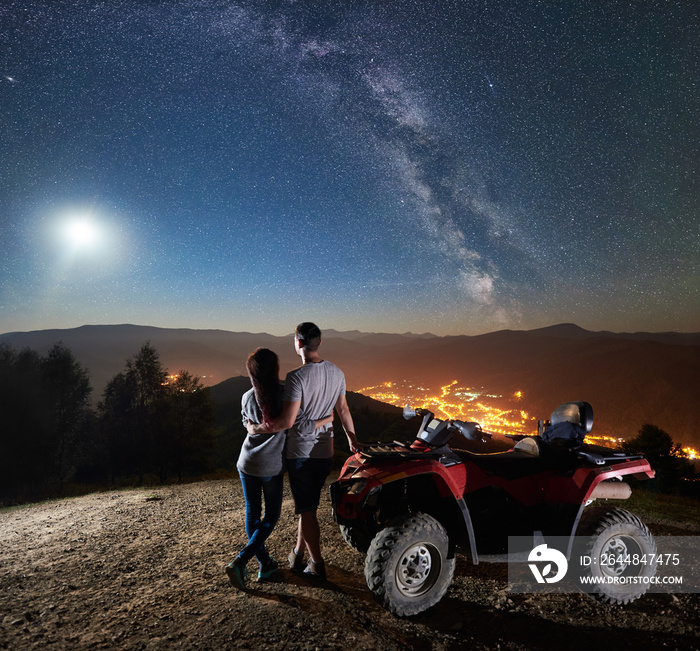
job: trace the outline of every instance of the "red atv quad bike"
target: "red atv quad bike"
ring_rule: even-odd
[[[597,499],[627,499],[632,491],[621,478],[628,475],[641,479],[653,478],[654,472],[645,458],[582,442],[584,435],[592,430],[592,408],[587,402],[570,402],[555,409],[550,421],[540,421],[537,436],[504,437],[482,431],[479,424],[437,419],[430,410],[404,408],[404,418],[423,417],[415,442],[373,443],[347,459],[337,481],[330,486],[334,517],[347,544],[366,555],[365,579],[377,602],[397,616],[418,615],[441,600],[452,581],[457,550],[471,557],[472,563],[509,561],[508,537],[522,536],[532,540],[532,546],[549,541],[569,558],[580,553],[594,561],[579,570],[591,576],[609,574],[628,577],[631,572],[649,572],[649,567],[632,566],[624,560],[635,554],[656,554],[656,545],[650,532],[637,516],[620,508],[590,506]],[[630,582],[625,586],[600,584],[586,589],[593,598],[610,603],[627,603],[643,595],[649,584]],[[466,448],[496,443],[499,437],[512,448],[498,452],[475,452]],[[614,563],[600,561],[614,557]]]

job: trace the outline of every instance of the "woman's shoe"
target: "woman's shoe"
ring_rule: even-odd
[[[270,559],[270,561],[264,565],[261,566],[258,575],[258,581],[267,579],[279,570],[279,565],[276,560]]]
[[[231,585],[235,587],[246,588],[246,580],[248,576],[248,571],[246,565],[238,558],[226,566],[225,571],[228,576]]]
[[[304,570],[304,575],[315,580],[326,580],[327,576],[324,561],[315,562],[310,560],[307,566]]]
[[[297,572],[303,572],[305,568],[303,557],[303,553],[298,554],[295,547],[290,554],[288,558],[290,569]]]

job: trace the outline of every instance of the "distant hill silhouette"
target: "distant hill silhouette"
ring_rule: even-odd
[[[567,323],[531,330],[526,332],[534,336],[544,335],[564,338],[581,339],[600,337],[619,339],[629,339],[637,341],[654,341],[659,343],[683,345],[700,345],[700,333],[681,333],[673,332],[651,333],[646,332],[626,333],[615,333],[608,331],[588,331],[574,324]]]
[[[210,394],[212,398],[217,405],[233,405],[232,410],[235,410],[237,419],[241,413],[241,399],[244,393],[251,388],[251,383],[249,378],[246,376],[231,378],[210,388]],[[373,412],[384,413],[400,416],[403,409],[376,400],[358,393],[348,392],[348,403],[357,408],[364,408]]]
[[[700,333],[616,333],[587,331],[571,323],[527,331],[500,331],[477,336],[446,336],[325,331],[322,355],[340,366],[346,374],[348,389],[356,391],[382,382],[409,379],[434,386],[454,381],[506,395],[523,390],[522,408],[538,418],[546,418],[558,404],[571,400],[588,400],[595,409],[595,433],[631,437],[648,421],[668,431],[675,440],[700,448],[699,402]],[[61,340],[90,372],[97,401],[109,379],[124,368],[126,358],[134,356],[147,340],[154,346],[171,374],[184,369],[203,378],[205,385],[218,385],[232,377],[248,384],[244,365],[248,354],[258,346],[270,347],[279,355],[282,375],[300,363],[293,349],[291,335],[280,337],[266,334],[209,330],[171,329],[130,325],[107,325],[0,335],[0,340],[17,349],[28,347],[42,353]]]

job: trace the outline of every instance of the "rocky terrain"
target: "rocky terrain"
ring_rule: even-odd
[[[242,494],[236,479],[155,488],[113,491],[0,511],[0,648],[25,650],[38,649],[223,649],[227,648],[326,649],[577,649],[700,648],[700,595],[649,594],[625,607],[601,606],[580,594],[508,594],[507,566],[482,564],[474,567],[460,555],[454,581],[443,601],[422,615],[399,620],[375,604],[363,578],[363,556],[347,547],[332,520],[327,498],[322,505],[321,520],[329,581],[317,584],[283,569],[265,584],[252,581],[246,591],[231,587],[222,569],[244,542]],[[294,542],[296,524],[290,495],[286,494],[282,518],[269,543],[270,552],[282,562]],[[658,533],[682,533],[667,523],[648,523]]]

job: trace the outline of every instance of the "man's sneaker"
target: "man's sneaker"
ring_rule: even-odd
[[[267,579],[277,572],[279,568],[278,562],[270,558],[270,561],[264,565],[261,566],[258,575],[258,581]]]
[[[248,570],[244,563],[238,559],[237,559],[226,566],[225,571],[232,586],[245,589],[246,585],[246,580],[248,576]]]
[[[327,576],[324,561],[314,562],[310,560],[307,566],[304,570],[304,575],[315,580],[326,580]]]
[[[288,558],[290,569],[297,572],[304,572],[305,566],[303,558],[303,554],[298,554],[295,547],[290,554]]]

